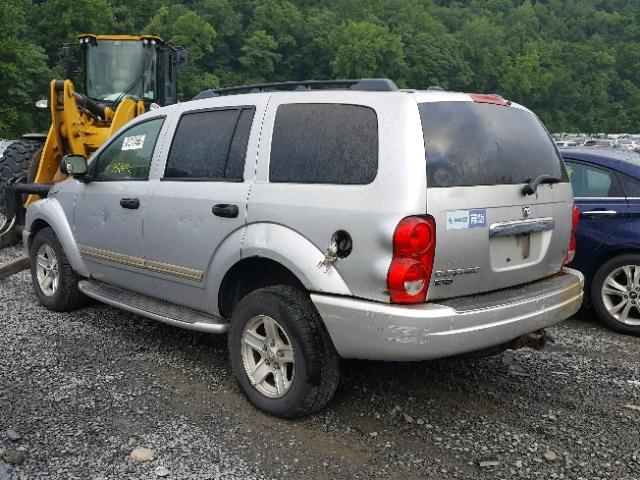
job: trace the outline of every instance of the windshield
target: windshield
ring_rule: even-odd
[[[151,101],[156,99],[156,54],[154,48],[144,46],[141,41],[107,40],[100,40],[95,44],[88,44],[87,57],[87,93],[89,97],[97,100],[116,101],[126,97],[134,97]]]
[[[471,102],[459,102],[419,103],[419,111],[422,123],[427,160],[428,182],[429,187],[441,187],[524,183],[541,175],[550,175],[564,180],[568,180],[558,153],[549,135],[535,115],[519,108]]]

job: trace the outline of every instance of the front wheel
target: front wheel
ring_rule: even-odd
[[[31,272],[32,282],[35,292],[41,304],[52,311],[67,311],[78,307],[85,303],[86,298],[78,289],[79,276],[74,272],[53,230],[48,227],[37,232],[32,243],[30,251]]]
[[[591,286],[591,297],[593,306],[600,319],[609,327],[619,332],[636,335],[640,334],[640,254],[626,254],[611,259],[604,263],[595,274]]]
[[[339,382],[339,359],[322,321],[307,293],[288,286],[275,286],[256,290],[242,299],[233,313],[229,335],[229,349],[233,370],[239,384],[250,401],[258,408],[270,414],[284,418],[295,418],[313,413],[323,408],[333,397]]]

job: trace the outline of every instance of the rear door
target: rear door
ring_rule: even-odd
[[[609,247],[612,239],[618,239],[620,229],[624,228],[629,210],[627,201],[622,190],[621,185],[615,172],[607,168],[589,163],[566,158],[565,163],[574,190],[575,202],[580,212],[580,221],[576,236],[576,254],[571,266],[588,274],[593,266],[593,258],[604,254],[603,250]]]
[[[504,288],[540,279],[557,273],[561,268],[567,252],[571,228],[572,196],[571,186],[555,145],[537,117],[527,110],[495,98],[473,101],[471,95],[459,95],[452,101],[423,102],[418,105],[422,124],[427,161],[427,212],[436,219],[436,249],[429,298],[433,299],[467,295]],[[522,191],[528,182],[542,175],[557,179],[556,183],[539,185],[535,193],[527,195]]]
[[[210,279],[208,275],[220,275],[224,273],[211,271],[212,258],[220,246],[225,243],[227,260],[232,263],[240,259],[241,232],[246,222],[246,205],[256,163],[245,162],[251,137],[251,150],[256,152],[260,122],[266,106],[266,97],[262,98],[253,103],[200,109],[184,106],[178,121],[165,164],[161,166],[160,180],[153,187],[145,214],[144,235],[145,264],[151,278],[149,294],[179,304],[206,311],[215,311],[217,296],[207,295],[205,291]]]

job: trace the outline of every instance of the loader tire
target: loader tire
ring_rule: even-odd
[[[34,159],[38,157],[37,153],[41,152],[43,144],[41,142],[28,140],[19,140],[10,144],[5,150],[3,154],[0,158],[0,214],[11,216],[14,212],[7,212],[6,209],[5,195],[7,183],[13,180],[26,180],[29,175],[29,171]]]

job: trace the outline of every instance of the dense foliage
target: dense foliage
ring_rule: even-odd
[[[536,1],[500,0],[447,2],[440,0],[211,0],[0,0],[0,136],[16,136],[22,132],[47,126],[46,112],[35,113],[32,101],[45,96],[49,78],[63,75],[57,61],[58,47],[81,32],[102,33],[155,33],[190,50],[190,67],[180,75],[180,97],[186,100],[203,88],[259,81],[346,77],[388,76],[404,87],[424,88],[432,84],[463,91],[495,92],[533,108],[553,131],[640,132],[640,6],[637,0],[556,0]]]

